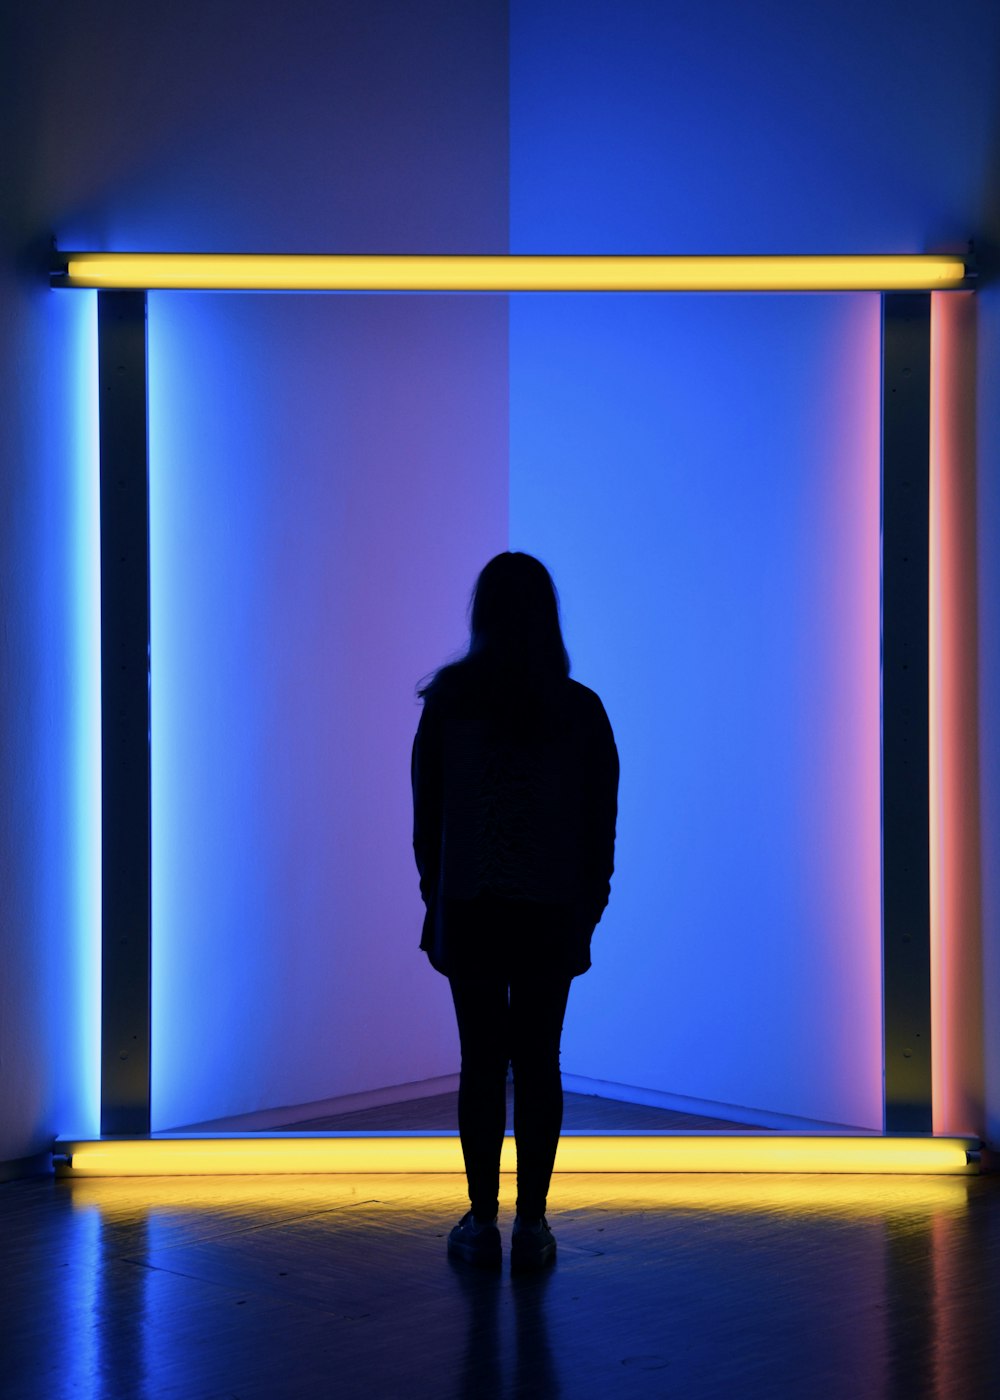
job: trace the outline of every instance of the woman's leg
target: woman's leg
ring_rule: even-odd
[[[503,973],[470,976],[454,975],[449,979],[456,1011],[461,1049],[461,1066],[458,1111],[459,1127],[472,1211],[477,1220],[490,1220],[498,1214],[499,1167],[506,1122],[506,1080],[510,1054],[508,991]]]
[[[571,978],[551,971],[525,971],[512,974],[510,984],[510,1029],[514,1084],[514,1126],[517,1149],[517,1212],[523,1219],[537,1219],[545,1214],[547,1196],[562,1124],[563,1096],[559,1058],[561,1035]]]

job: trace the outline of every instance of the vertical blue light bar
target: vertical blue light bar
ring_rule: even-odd
[[[100,541],[97,328],[97,293],[83,293],[66,299],[71,305],[72,420],[73,560],[73,643],[72,826],[75,857],[73,888],[75,969],[73,978],[78,1010],[76,1043],[63,1049],[78,1078],[69,1100],[78,1116],[74,1123],[60,1124],[60,1131],[94,1135],[99,1132],[100,1106],[101,939],[101,813]]]

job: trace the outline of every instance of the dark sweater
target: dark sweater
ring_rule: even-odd
[[[529,721],[519,729],[490,716],[484,700],[452,684],[428,695],[414,741],[411,765],[414,808],[413,843],[422,897],[427,909],[420,946],[438,971],[448,975],[476,936],[475,912],[478,900],[527,901],[551,914],[551,955],[564,973],[575,976],[590,968],[590,939],[609,899],[614,853],[619,762],[612,729],[599,696],[578,682],[566,678],[554,691],[547,721]]]

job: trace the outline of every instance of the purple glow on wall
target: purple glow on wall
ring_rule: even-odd
[[[418,717],[415,681],[463,643],[465,600],[482,560],[506,544],[506,305],[501,298],[318,298],[154,296],[150,298],[153,813],[153,1105],[157,1126],[324,1098],[453,1072],[456,1045],[445,985],[417,952],[422,911],[412,859],[408,752]]]

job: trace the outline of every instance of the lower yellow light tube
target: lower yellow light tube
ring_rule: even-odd
[[[966,285],[966,265],[961,257],[937,255],[753,256],[667,256],[281,255],[73,252],[59,255],[53,285],[93,289],[424,292],[507,292],[540,291],[694,292],[921,291],[954,289]]]
[[[898,1173],[902,1174],[963,1173],[977,1170],[967,1157],[978,1145],[973,1139],[946,1138],[802,1136],[775,1133],[764,1135],[742,1134],[646,1136],[562,1136],[554,1170],[563,1173]],[[118,1139],[57,1143],[57,1173],[74,1177],[237,1174],[384,1173],[459,1173],[464,1170],[460,1142],[456,1136],[261,1136]],[[515,1142],[510,1136],[504,1139],[501,1171],[515,1171]]]

